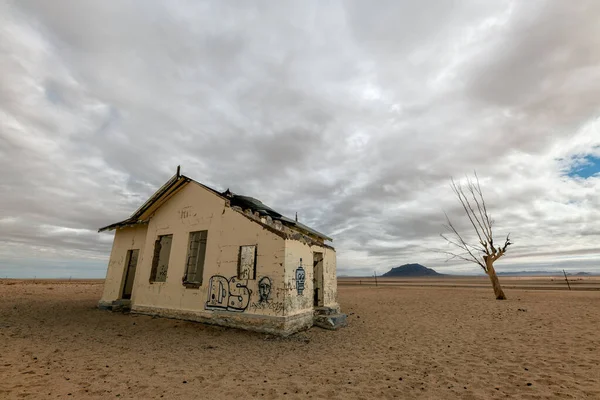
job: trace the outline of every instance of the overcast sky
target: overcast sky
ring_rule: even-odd
[[[181,166],[183,173],[214,188],[257,197],[270,206],[333,237],[338,259],[338,274],[358,275],[384,271],[403,263],[418,262],[442,272],[477,273],[479,266],[448,263],[431,248],[446,248],[441,237],[445,210],[467,234],[468,230],[449,185],[450,177],[460,178],[477,170],[499,236],[510,232],[514,243],[496,270],[569,270],[600,272],[600,1],[563,1],[284,1],[0,1],[0,277],[104,277],[113,234],[96,232],[98,228],[126,218]]]

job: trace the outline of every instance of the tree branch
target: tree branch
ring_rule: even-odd
[[[450,256],[446,261],[446,262],[456,258],[469,262],[477,263],[479,265],[485,270],[485,267],[477,261],[475,261],[472,259],[465,256],[469,253],[459,254],[458,254],[447,251],[436,250],[437,253],[445,254],[449,256]]]
[[[467,198],[461,186],[456,184],[452,178],[451,181],[451,186],[453,190],[458,198],[478,237],[480,242],[482,245],[485,243],[482,237],[476,224],[473,220],[473,218],[469,211],[470,209],[472,213],[472,208],[469,203]],[[446,214],[447,219],[449,220]],[[473,216],[475,216],[474,212]]]
[[[454,253],[447,251],[439,251],[451,257],[447,260],[458,259],[475,263],[482,267],[487,274],[488,271],[487,266],[489,261],[493,262],[505,254],[508,247],[511,243],[508,234],[503,246],[494,247],[493,232],[493,221],[488,212],[478,176],[475,171],[475,179],[474,181],[467,177],[467,181],[466,186],[457,183],[451,177],[451,187],[467,216],[479,240],[480,246],[470,244],[465,241],[451,221],[445,212],[447,223],[444,228],[450,231],[452,238],[443,234],[439,235],[449,243],[465,252],[461,254]]]
[[[479,215],[481,219],[481,228],[484,232],[485,237],[488,242],[492,240],[492,236],[491,227],[489,223],[490,221],[487,215],[487,211],[484,211],[485,205],[485,201],[482,194],[480,190],[478,190],[479,184],[478,177],[477,179],[477,188],[474,184],[469,178],[468,181],[468,189],[472,196],[472,197],[476,204]],[[476,192],[480,196],[481,204],[477,197]],[[470,211],[474,212],[473,210]]]

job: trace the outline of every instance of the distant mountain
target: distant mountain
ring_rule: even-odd
[[[438,273],[434,270],[419,264],[406,264],[401,266],[393,268],[386,273],[381,276],[384,277],[410,277],[433,276],[439,276],[443,275]]]

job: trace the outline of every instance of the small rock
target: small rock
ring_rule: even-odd
[[[187,384],[187,381],[185,380],[184,379],[183,384]]]
[[[532,383],[528,382],[527,385],[528,386],[532,386]]]

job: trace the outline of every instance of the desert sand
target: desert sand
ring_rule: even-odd
[[[548,398],[600,399],[600,290],[600,282],[588,278],[587,290],[562,290],[563,281],[552,291],[553,281],[536,278],[531,281],[501,278],[506,287],[507,301],[496,301],[485,280],[438,278],[378,282],[379,286],[340,279],[339,298],[343,311],[349,314],[349,326],[336,332],[316,328],[285,338],[188,322],[97,310],[96,305],[102,291],[102,281],[0,281],[0,399],[72,398],[171,399],[247,398],[272,399],[346,399],[361,398],[443,399]]]

